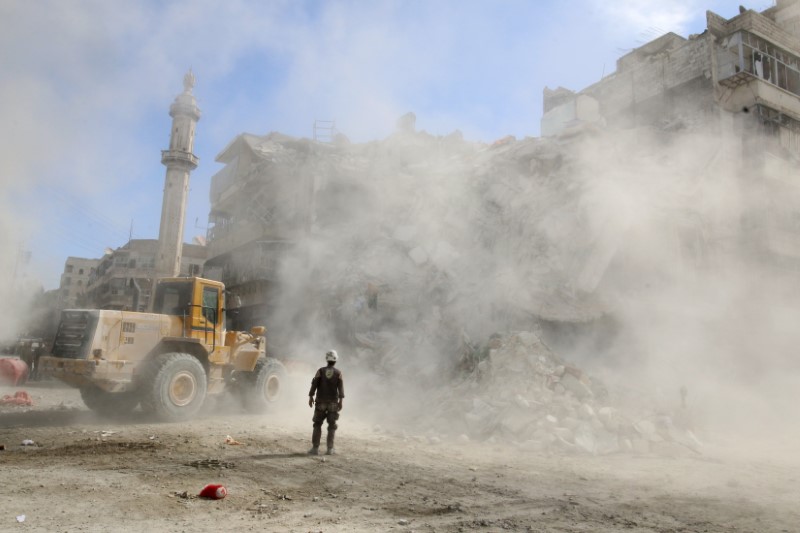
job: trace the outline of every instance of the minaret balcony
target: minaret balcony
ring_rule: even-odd
[[[177,97],[175,102],[170,107],[170,116],[174,118],[177,116],[188,116],[196,122],[201,118],[201,113],[194,101],[194,96],[183,94]]]
[[[198,166],[199,158],[193,154],[189,152],[174,150],[162,150],[162,164],[169,167],[170,165],[175,164],[183,165],[193,170]]]

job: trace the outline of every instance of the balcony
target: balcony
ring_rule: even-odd
[[[198,166],[199,158],[192,153],[174,150],[162,150],[162,163],[166,166],[177,163],[177,164],[182,165],[192,170]]]
[[[756,104],[764,104],[796,118],[800,118],[800,58],[762,38],[746,31],[740,31],[727,37],[721,41],[721,48],[718,52],[718,83],[732,91],[722,101],[723,105],[734,112]],[[746,85],[747,90],[736,90]]]

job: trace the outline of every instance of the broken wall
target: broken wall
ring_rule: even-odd
[[[599,101],[602,115],[610,122],[621,126],[653,123],[655,118],[665,119],[676,116],[691,116],[713,108],[712,65],[711,54],[712,36],[705,35],[686,41],[683,45],[671,50],[638,57],[636,63],[627,64],[626,68],[581,91]]]

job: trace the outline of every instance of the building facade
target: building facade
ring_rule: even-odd
[[[685,38],[673,33],[668,33],[622,56],[617,62],[617,71],[577,93],[561,88],[544,90],[544,112],[541,122],[542,136],[552,136],[590,124],[630,127],[649,124],[690,126],[700,124],[731,130],[741,115],[755,116],[755,121],[745,124],[745,128],[760,128],[774,136],[778,144],[772,150],[787,150],[800,157],[800,19],[800,3],[796,0],[779,0],[775,6],[761,12],[743,9],[738,16],[728,19],[707,11],[707,29],[702,33]]]
[[[278,305],[278,282],[283,259],[294,250],[298,242],[307,239],[313,229],[317,207],[315,189],[319,189],[335,169],[335,165],[324,165],[340,151],[331,145],[307,139],[298,139],[276,133],[263,136],[239,134],[215,159],[226,166],[212,177],[210,195],[211,211],[209,219],[207,276],[223,281],[232,294],[239,309],[234,319],[235,327],[243,328],[265,323]]]
[[[713,139],[708,166],[732,165],[733,169],[718,169],[717,174],[734,175],[742,206],[739,220],[730,230],[736,241],[732,248],[754,260],[780,264],[793,271],[800,271],[800,243],[794,205],[800,202],[800,185],[797,181],[797,165],[800,160],[800,0],[778,0],[774,6],[760,12],[741,8],[737,16],[728,20],[708,10],[706,31],[686,38],[668,33],[626,54],[618,60],[616,72],[577,93],[563,88],[544,90],[544,112],[541,122],[542,136],[557,138],[605,128],[627,128],[648,127],[665,132],[701,132]],[[695,216],[694,229],[676,230],[692,235],[689,240],[699,242],[707,222]]]
[[[101,309],[144,311],[148,308],[152,285],[157,276],[156,265],[156,256],[158,252],[158,241],[154,239],[133,239],[121,247],[108,253],[100,260],[89,276],[86,294],[86,307]],[[191,276],[202,274],[207,249],[203,246],[183,243],[182,260],[179,275]]]
[[[86,297],[90,279],[93,273],[99,264],[101,260],[76,257],[68,257],[65,263],[64,270],[61,276],[58,297],[57,301],[59,309],[64,309],[84,307],[88,301]]]

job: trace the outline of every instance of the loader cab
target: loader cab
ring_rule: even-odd
[[[160,280],[157,286],[153,308],[153,313],[175,316],[183,316],[189,314],[192,301],[193,285],[193,280],[188,278],[179,280]]]
[[[169,315],[183,318],[183,336],[196,338],[205,344],[212,346],[219,344],[224,323],[223,311],[224,307],[224,287],[220,282],[199,278],[168,278],[159,281],[156,289],[153,309],[154,313]]]

